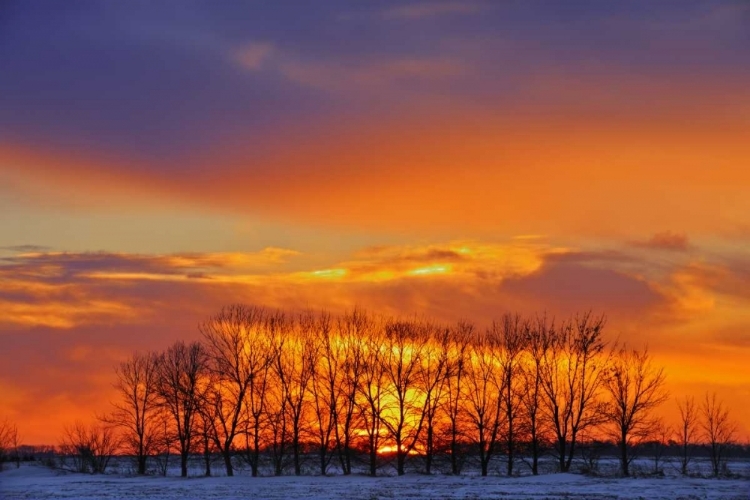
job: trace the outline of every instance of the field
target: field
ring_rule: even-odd
[[[610,477],[594,477],[577,474],[551,474],[511,478],[499,476],[479,477],[475,475],[454,476],[409,474],[405,476],[372,478],[361,475],[324,477],[319,476],[249,477],[243,473],[234,477],[193,477],[186,479],[175,477],[135,477],[123,474],[89,475],[62,472],[36,465],[24,465],[19,469],[9,468],[0,474],[0,498],[4,500],[27,499],[43,500],[48,499],[240,499],[255,498],[274,499],[297,498],[326,499],[350,498],[355,499],[477,499],[492,498],[515,499],[561,499],[570,498],[605,499],[750,499],[750,482],[746,479],[721,479],[668,477],[631,479]]]

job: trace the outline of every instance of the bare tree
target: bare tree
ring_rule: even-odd
[[[682,475],[687,475],[689,464],[691,460],[694,447],[696,440],[699,421],[698,409],[694,397],[686,397],[681,401],[677,401],[680,416],[679,425],[677,428],[677,442],[680,448],[680,469]]]
[[[206,406],[207,416],[211,438],[222,455],[228,477],[233,475],[232,452],[235,438],[243,426],[242,418],[246,414],[243,410],[247,393],[253,381],[272,361],[263,338],[266,312],[260,308],[235,305],[225,308],[218,314],[200,326],[206,347],[212,383],[207,392]]]
[[[590,312],[575,317],[573,321],[564,324],[554,331],[554,338],[550,349],[546,351],[542,365],[541,381],[545,396],[544,401],[545,412],[555,435],[555,451],[561,473],[569,471],[572,462],[579,433],[604,421],[603,405],[598,399],[602,382],[606,360],[601,360],[606,345],[602,337],[605,323],[604,317],[595,318]]]
[[[267,440],[265,434],[270,425],[268,408],[269,394],[272,388],[271,380],[275,371],[274,365],[282,340],[280,336],[281,332],[280,326],[283,316],[279,312],[272,314],[266,314],[254,339],[256,346],[264,351],[264,356],[268,361],[262,368],[251,377],[245,394],[244,413],[244,430],[245,446],[243,456],[244,460],[250,464],[252,477],[258,477],[259,470],[261,450]]]
[[[431,474],[432,463],[436,452],[436,430],[439,419],[439,412],[444,406],[448,365],[448,346],[450,342],[451,329],[430,325],[427,332],[427,342],[422,356],[421,371],[419,377],[420,390],[424,396],[423,417],[425,429],[424,447],[425,469],[426,474]]]
[[[313,411],[316,425],[312,425],[318,450],[320,473],[326,475],[328,466],[333,456],[334,450],[333,444],[337,422],[337,407],[339,403],[339,393],[337,384],[342,362],[336,347],[337,341],[334,337],[333,327],[330,315],[322,312],[317,318],[313,371],[310,384]]]
[[[703,419],[701,424],[704,432],[704,437],[709,445],[713,476],[718,476],[726,466],[727,454],[728,449],[734,438],[737,428],[735,423],[730,420],[729,410],[725,408],[723,402],[717,398],[716,392],[711,394],[706,393],[701,409]]]
[[[272,341],[270,353],[272,357],[271,367],[261,400],[265,409],[265,422],[267,429],[267,445],[270,450],[274,469],[274,474],[278,476],[282,475],[287,451],[289,431],[288,427],[287,396],[285,391],[289,384],[280,379],[287,375],[283,369],[284,361],[285,343],[289,341],[292,331],[289,318],[282,311],[278,311],[270,316],[267,325],[269,336]]]
[[[382,422],[392,442],[396,458],[397,475],[404,475],[406,458],[413,450],[419,438],[424,420],[425,413],[421,410],[424,404],[424,398],[415,390],[420,374],[422,363],[422,354],[425,348],[426,337],[420,330],[424,329],[424,325],[408,321],[388,321],[385,326],[385,334],[381,360],[386,381],[385,388],[388,403],[384,407],[381,417]]]
[[[209,375],[207,365],[208,359],[205,349],[202,344],[195,342],[187,344],[179,340],[159,356],[159,373],[158,390],[162,403],[174,422],[177,440],[180,446],[181,476],[186,478],[188,474],[187,465],[196,432],[196,426],[206,380]]]
[[[161,411],[157,415],[157,429],[154,442],[154,458],[157,464],[159,474],[166,476],[168,471],[170,458],[176,439],[175,434],[169,423],[170,417],[162,405]]]
[[[632,459],[632,447],[650,436],[654,431],[656,422],[652,417],[651,412],[668,399],[668,395],[664,388],[665,376],[663,369],[654,367],[649,356],[647,349],[640,350],[622,348],[610,361],[604,381],[604,386],[610,398],[606,413],[607,419],[613,428],[612,434],[619,448],[621,473],[625,476],[630,476],[630,463]]]
[[[522,374],[521,355],[524,349],[529,325],[518,315],[505,314],[500,323],[493,323],[491,336],[503,379],[502,384],[501,402],[504,414],[504,438],[507,456],[507,475],[512,476],[515,456],[518,427],[517,420],[520,416],[519,407],[521,406]]]
[[[385,364],[382,359],[385,354],[383,346],[385,341],[382,329],[378,327],[371,327],[370,335],[361,339],[362,358],[361,356],[362,368],[358,388],[360,395],[357,402],[360,416],[366,433],[367,440],[366,447],[369,458],[369,474],[374,477],[377,473],[377,461],[380,444],[382,417],[384,409],[384,389],[386,382],[386,376]]]
[[[339,318],[337,322],[337,332],[338,336],[335,341],[328,345],[326,349],[328,357],[339,359],[340,367],[335,378],[337,404],[334,410],[336,444],[342,469],[344,475],[349,475],[352,471],[353,444],[355,439],[355,433],[359,426],[358,415],[358,398],[360,394],[360,380],[366,365],[364,356],[363,341],[372,335],[373,323],[369,316],[363,311],[356,309]]]
[[[471,345],[474,334],[474,326],[470,323],[460,320],[451,331],[449,343],[447,347],[447,357],[445,397],[446,412],[448,419],[448,429],[447,429],[451,467],[452,474],[456,475],[460,474],[464,454],[461,449],[462,431],[464,420],[466,416],[464,395],[467,373],[467,365],[470,361]]]
[[[18,467],[20,463],[18,459],[18,434],[18,430],[16,424],[6,419],[7,420],[0,421],[0,471],[2,471],[4,462],[9,460],[11,457],[11,452],[15,452]]]
[[[87,426],[79,421],[73,425],[65,428],[63,439],[60,448],[65,456],[73,460],[73,469],[77,472],[97,474],[98,473],[105,473],[111,459],[117,451],[119,443],[114,432],[114,427],[97,424]]]
[[[477,337],[471,345],[469,355],[466,361],[467,373],[464,397],[466,406],[466,413],[470,428],[471,440],[478,450],[482,476],[487,476],[490,461],[497,452],[499,435],[504,416],[502,394],[504,390],[504,378],[497,368],[498,364],[496,349],[488,331],[482,337]]]
[[[650,453],[653,465],[652,473],[656,475],[663,475],[662,462],[669,446],[670,437],[674,432],[672,428],[666,424],[659,418],[654,423],[651,434],[648,439],[647,444],[647,448]]]
[[[153,454],[159,429],[158,355],[154,353],[141,353],[137,352],[116,367],[116,381],[114,386],[120,398],[119,402],[113,403],[114,409],[110,415],[106,416],[102,419],[108,423],[116,426],[122,430],[122,441],[126,452],[135,456],[136,462],[137,474],[142,475],[146,473],[147,459]]]
[[[530,466],[533,475],[539,475],[539,460],[545,447],[547,430],[542,415],[543,394],[542,381],[542,364],[552,344],[555,329],[554,321],[549,322],[545,316],[537,316],[535,320],[526,331],[526,362],[522,364],[523,378],[523,388],[521,398],[526,432],[529,444]]]

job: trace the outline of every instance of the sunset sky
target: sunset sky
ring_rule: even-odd
[[[544,1],[322,2],[63,2],[31,0],[0,4],[0,416],[16,420],[26,443],[56,443],[63,426],[108,410],[115,363],[135,350],[162,349],[177,339],[197,339],[197,323],[227,304],[238,302],[276,307],[342,310],[356,305],[387,314],[421,314],[446,322],[468,317],[482,327],[506,311],[564,316],[587,309],[608,315],[607,336],[650,350],[667,372],[671,396],[716,391],[729,405],[745,439],[749,437],[750,383],[750,4],[746,1],[572,2]],[[672,416],[677,405],[670,399],[662,411]]]

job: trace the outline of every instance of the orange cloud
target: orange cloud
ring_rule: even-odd
[[[124,161],[65,153],[28,153],[6,146],[0,149],[0,165],[20,165],[25,173],[14,173],[19,188],[45,199],[77,204],[120,203],[130,207],[134,196],[147,206],[157,203],[190,204],[279,221],[337,227],[406,232],[426,236],[448,233],[482,237],[533,232],[562,237],[568,235],[633,237],[677,226],[696,237],[729,233],[749,223],[750,203],[743,187],[750,183],[749,170],[738,167],[750,159],[746,125],[735,117],[708,110],[700,111],[701,120],[687,120],[676,111],[664,110],[639,120],[627,114],[618,121],[599,119],[593,111],[577,114],[564,108],[560,113],[535,118],[533,110],[509,112],[507,118],[486,113],[426,111],[418,118],[393,115],[361,122],[317,126],[315,133],[303,126],[247,149],[239,136],[233,146],[218,145],[215,151],[192,155],[183,162],[192,174],[176,177],[157,165],[128,170]],[[86,178],[85,187],[76,180]]]
[[[695,263],[697,244],[693,252],[670,254],[679,259],[667,265],[643,255],[645,249],[626,244],[618,249],[580,249],[552,244],[548,239],[524,237],[498,243],[464,240],[441,244],[368,247],[352,253],[348,258],[314,265],[292,251],[273,249],[247,254],[185,254],[163,255],[28,253],[5,258],[0,275],[0,295],[4,334],[16,339],[8,348],[9,365],[0,367],[0,380],[13,387],[9,394],[43,393],[51,412],[57,404],[69,419],[86,415],[107,392],[113,362],[134,349],[162,348],[177,338],[197,338],[196,324],[227,303],[241,302],[288,309],[325,308],[338,312],[358,305],[388,314],[422,314],[440,321],[475,320],[482,328],[505,311],[542,312],[559,317],[590,309],[608,314],[608,338],[651,347],[654,356],[668,367],[673,394],[693,394],[709,388],[732,397],[734,412],[747,406],[742,386],[750,377],[743,361],[750,346],[742,334],[750,325],[750,293],[725,278],[737,264],[729,258],[703,255],[709,263]],[[29,379],[14,377],[21,359],[45,370]],[[300,260],[296,268],[283,268],[290,257]],[[708,369],[697,372],[691,367],[700,362]],[[66,381],[64,385],[50,384],[51,377]],[[27,405],[14,396],[13,405]],[[39,431],[40,439],[53,433]]]

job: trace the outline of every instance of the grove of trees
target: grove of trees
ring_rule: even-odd
[[[700,405],[692,399],[679,400],[680,425],[668,430],[654,413],[667,399],[664,370],[655,365],[646,349],[633,349],[604,338],[605,319],[587,312],[564,320],[506,314],[483,330],[464,320],[450,326],[419,318],[389,318],[357,309],[338,315],[322,312],[288,312],[233,304],[200,325],[201,341],[178,341],[161,352],[136,352],[116,366],[114,386],[118,395],[111,412],[89,427],[79,423],[66,429],[61,449],[79,471],[104,472],[113,453],[132,455],[139,475],[154,469],[166,475],[170,456],[179,457],[181,476],[187,476],[190,457],[203,456],[206,476],[219,456],[226,475],[233,476],[237,467],[246,467],[257,477],[264,463],[275,475],[304,473],[306,463],[323,476],[334,469],[348,476],[359,463],[374,477],[385,460],[402,476],[410,459],[429,475],[437,462],[459,475],[468,459],[477,464],[482,476],[501,468],[510,476],[526,466],[531,474],[540,474],[540,458],[553,456],[557,471],[569,471],[576,456],[590,452],[590,442],[607,441],[616,447],[622,475],[630,475],[634,451],[649,441],[663,447],[669,439],[679,451],[680,471],[687,475],[696,446],[702,439],[709,451],[713,475],[721,475],[736,429],[721,401],[709,394]],[[0,438],[0,458],[6,451]],[[661,455],[655,454],[656,469]]]

